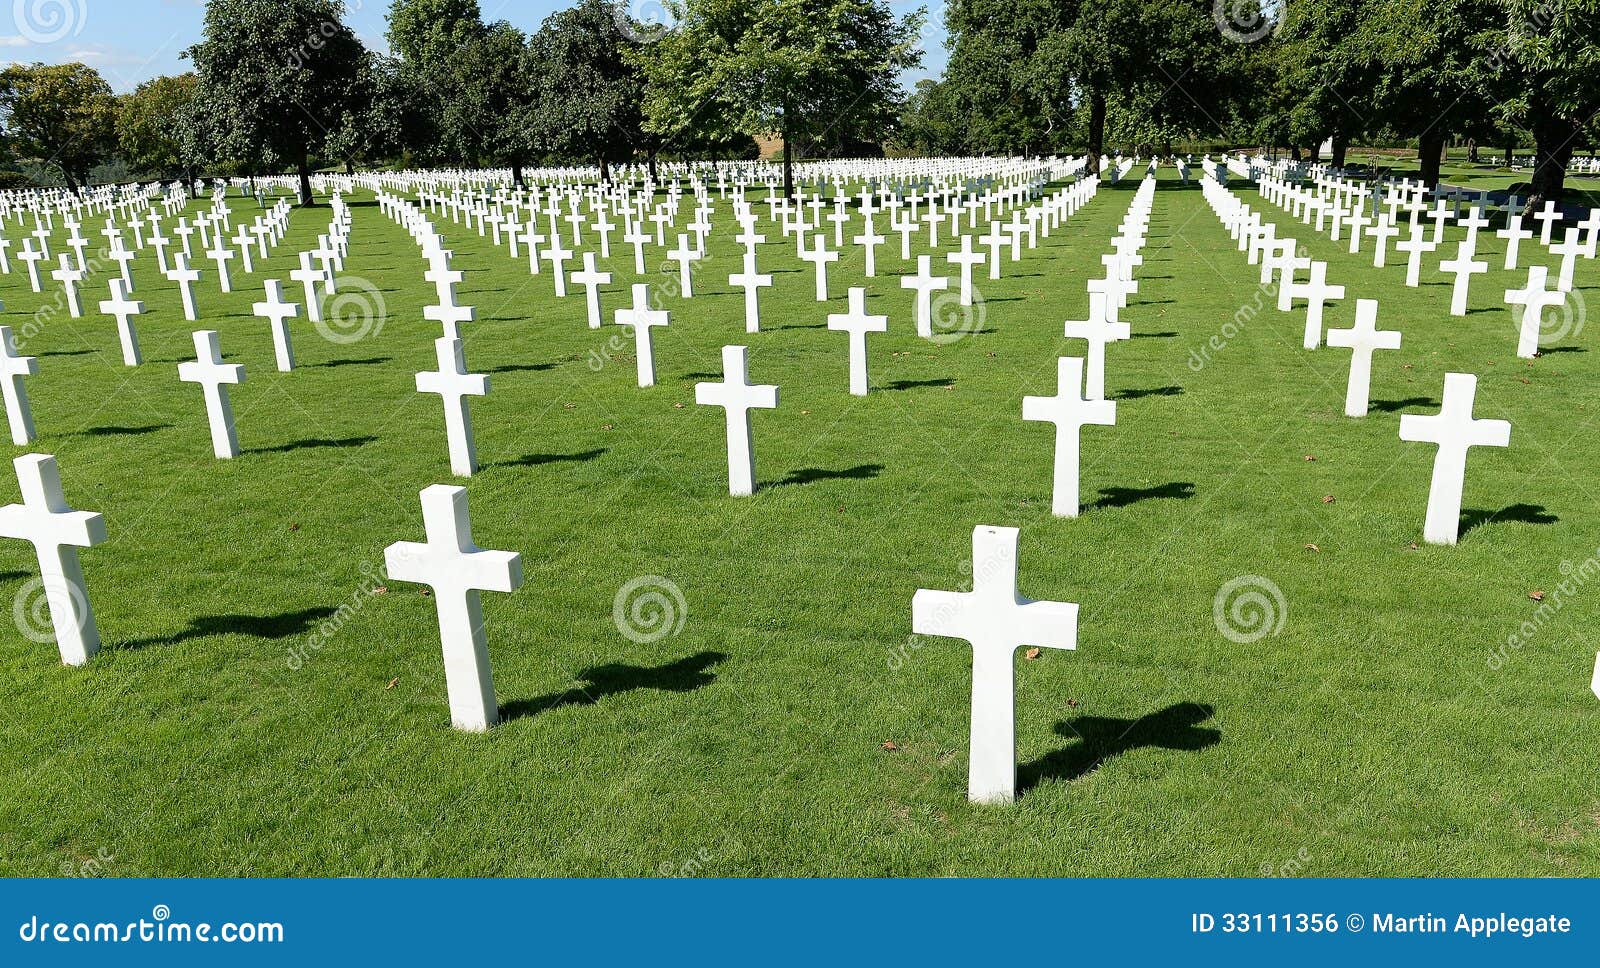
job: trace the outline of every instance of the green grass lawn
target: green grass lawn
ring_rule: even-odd
[[[1356,296],[1381,300],[1380,326],[1404,331],[1404,348],[1375,357],[1370,417],[1342,417],[1348,351],[1300,349],[1303,314],[1264,309],[1196,371],[1190,357],[1259,296],[1255,275],[1196,191],[1164,172],[1129,320],[1136,338],[1110,348],[1106,384],[1119,400],[1117,426],[1084,428],[1082,518],[1050,516],[1052,427],[1021,421],[1022,396],[1054,393],[1062,319],[1077,318],[1136,182],[1105,191],[997,282],[980,281],[987,315],[975,335],[943,346],[915,338],[896,236],[880,250],[871,308],[891,315],[891,333],[870,338],[871,395],[848,396],[845,335],[821,328],[862,274],[860,253],[834,267],[832,304],[815,303],[811,271],[767,224],[765,332],[746,337],[728,203],[692,300],[668,298],[672,326],[654,331],[659,385],[641,391],[622,329],[587,330],[581,292],[557,302],[550,283],[461,225],[441,224],[480,321],[466,326],[470,369],[491,374],[493,392],[473,403],[482,472],[469,483],[478,544],[523,552],[527,582],[515,595],[484,595],[503,724],[483,736],[450,730],[433,601],[408,584],[365,595],[389,542],[423,538],[419,489],[450,480],[439,398],[415,393],[414,372],[433,366],[432,290],[412,239],[360,198],[343,286],[368,279],[384,298],[386,323],[357,344],[333,344],[297,320],[297,371],[277,374],[266,323],[249,315],[266,272],[281,278],[327,224],[327,208],[296,211],[289,240],[229,298],[201,283],[202,319],[249,378],[233,391],[243,456],[213,460],[198,386],[178,382],[175,366],[194,352],[175,289],[153,278],[153,253],[138,263],[145,365],[124,368],[110,318],[54,319],[24,343],[42,369],[28,384],[41,437],[29,450],[57,455],[70,503],[105,513],[111,540],[82,556],[106,649],[84,669],[62,668],[53,645],[0,637],[0,873],[51,876],[100,857],[108,875],[1260,875],[1600,874],[1600,795],[1594,782],[1600,703],[1589,691],[1600,590],[1578,576],[1600,545],[1600,379],[1587,332],[1531,363],[1514,357],[1515,328],[1500,296],[1526,274],[1499,272],[1499,240],[1481,238],[1495,271],[1475,279],[1471,316],[1449,318],[1447,278],[1427,270],[1420,289],[1259,202],[1350,290],[1328,325],[1349,326]],[[1081,604],[1079,650],[1018,659],[1018,749],[1025,792],[1013,807],[971,807],[965,799],[970,649],[957,639],[910,639],[912,593],[963,585],[976,524],[1021,527],[1021,593]],[[1433,448],[1398,440],[1399,410],[1435,412],[1446,371],[1479,373],[1478,415],[1512,420],[1511,448],[1472,452],[1464,504],[1476,525],[1455,548],[1419,547]],[[750,345],[752,381],[782,385],[782,407],[754,414],[758,494],[727,497],[722,411],[693,404],[693,383],[718,376],[724,343]],[[1223,583],[1250,574],[1272,580],[1288,604],[1282,632],[1242,646],[1218,633],[1212,600]],[[687,602],[681,632],[641,645],[623,636],[611,617],[617,590],[640,575],[670,578]],[[6,321],[20,330],[54,293],[29,294],[20,266],[0,281]],[[0,604],[35,572],[31,547],[1,542]],[[1572,584],[1524,647],[1496,656],[1504,643],[1565,580]],[[626,301],[632,249],[615,247],[606,315]],[[321,649],[305,644],[344,605]],[[1595,263],[1578,275],[1593,303]]]

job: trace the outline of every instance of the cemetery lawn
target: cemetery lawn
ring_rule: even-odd
[[[386,308],[382,330],[340,345],[296,319],[297,371],[276,373],[267,324],[249,313],[267,275],[283,278],[328,222],[326,207],[296,211],[288,241],[223,297],[205,260],[200,325],[187,324],[148,251],[136,265],[144,366],[122,366],[101,271],[84,290],[88,319],[56,315],[21,340],[42,371],[27,382],[41,438],[26,451],[56,454],[72,507],[104,512],[111,540],[82,554],[105,650],[82,670],[7,626],[0,642],[0,874],[56,876],[99,858],[107,875],[1600,875],[1599,703],[1591,692],[1600,569],[1600,354],[1585,331],[1524,362],[1501,294],[1527,277],[1500,271],[1501,240],[1483,234],[1469,317],[1448,317],[1449,282],[1429,267],[1418,290],[1404,288],[1404,263],[1377,270],[1236,183],[1232,187],[1310,249],[1351,297],[1326,312],[1329,327],[1350,326],[1356,296],[1381,300],[1380,327],[1404,331],[1404,348],[1375,355],[1370,417],[1342,416],[1348,351],[1300,349],[1303,312],[1278,313],[1202,198],[1163,172],[1126,341],[1107,350],[1118,425],[1083,428],[1083,517],[1050,516],[1053,427],[1021,421],[1022,396],[1054,394],[1062,322],[1086,314],[1086,290],[1137,183],[1107,189],[995,283],[979,276],[986,311],[972,336],[941,346],[914,337],[896,234],[881,249],[870,307],[891,316],[891,333],[869,338],[871,395],[847,395],[845,336],[822,327],[863,273],[858,249],[832,269],[830,307],[814,302],[811,270],[765,221],[763,333],[745,336],[728,202],[691,299],[667,298],[672,326],[654,331],[658,386],[641,391],[621,328],[586,329],[582,291],[556,301],[550,281],[447,217],[441,225],[480,320],[465,327],[470,369],[491,374],[492,393],[473,402],[481,471],[468,485],[477,543],[524,554],[525,586],[483,598],[503,723],[484,736],[450,730],[433,601],[409,584],[366,595],[389,542],[423,539],[419,489],[450,481],[439,398],[415,393],[414,374],[435,364],[423,262],[412,239],[361,196],[341,291],[370,283]],[[1020,801],[1007,808],[965,802],[970,651],[964,641],[909,638],[913,592],[963,586],[975,524],[1021,527],[1020,592],[1080,604],[1079,650],[1017,658]],[[1446,371],[1480,374],[1476,415],[1512,421],[1511,447],[1471,452],[1464,505],[1470,526],[1456,548],[1419,547],[1434,448],[1398,440],[1399,412],[1436,412]],[[781,385],[781,408],[753,413],[758,493],[728,498],[722,411],[693,404],[694,382],[719,378],[723,343],[749,344],[751,381]],[[224,355],[249,373],[233,394],[243,455],[213,460],[199,387],[176,380],[196,328],[220,329]],[[1269,578],[1287,604],[1279,632],[1241,645],[1218,633],[1212,599],[1238,576]],[[617,590],[641,575],[670,579],[687,605],[678,633],[636,644],[612,620]],[[31,294],[19,264],[0,281],[5,321],[20,331],[57,290]],[[31,547],[0,542],[0,603],[10,602],[36,572]],[[606,318],[633,282],[631,249],[614,245]],[[1594,304],[1596,263],[1583,262],[1578,281]]]

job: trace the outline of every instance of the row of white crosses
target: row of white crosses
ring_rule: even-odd
[[[1424,527],[1424,539],[1431,544],[1453,544],[1457,541],[1467,453],[1474,446],[1508,446],[1511,427],[1507,421],[1474,419],[1476,376],[1449,372],[1445,379],[1441,412],[1437,416],[1401,415],[1400,439],[1438,444]],[[1401,333],[1377,329],[1378,303],[1374,300],[1358,299],[1354,328],[1327,332],[1327,345],[1351,348],[1352,357],[1345,409],[1347,416],[1362,417],[1368,412],[1371,358],[1375,350],[1400,348]],[[1232,234],[1254,247],[1271,232],[1262,233],[1262,220],[1225,187],[1209,176],[1202,182],[1206,200]],[[1285,240],[1293,250],[1293,240]]]
[[[1015,708],[1015,652],[1026,646],[1073,650],[1077,644],[1077,604],[1029,600],[1017,593],[1019,529],[980,525],[972,533],[972,589],[964,592],[917,591],[911,604],[914,633],[966,639],[973,652],[968,799],[978,803],[1008,803],[1016,797]],[[1107,277],[1090,286],[1090,319],[1066,323],[1066,336],[1087,340],[1089,366],[1098,376],[1086,377],[1085,359],[1065,357],[1058,360],[1058,391],[1055,397],[1025,397],[1022,418],[1056,425],[1052,507],[1056,516],[1075,517],[1079,512],[1079,437],[1084,424],[1112,425],[1115,421],[1115,401],[1104,400],[1104,349],[1107,342],[1129,336],[1127,324],[1119,321],[1116,314],[1137,287],[1131,276],[1146,235],[1155,187],[1154,170],[1140,185],[1114,241],[1115,252],[1105,260]],[[1121,167],[1118,177],[1131,167],[1131,162]]]
[[[466,489],[436,484],[421,493],[427,539],[425,543],[397,542],[386,549],[386,566],[390,579],[426,584],[433,589],[440,630],[452,724],[463,731],[484,731],[499,719],[481,604],[481,591],[513,592],[522,582],[521,558],[517,553],[481,550],[472,540]],[[777,407],[778,387],[749,385],[747,375],[747,349],[739,345],[723,349],[725,380],[720,384],[699,384],[696,389],[697,402],[723,407],[726,411],[730,494],[751,494],[754,486],[754,461],[748,417],[749,409]],[[648,333],[659,312],[648,308],[647,286],[634,288],[634,309],[617,311],[646,336],[640,356],[640,384],[653,383],[653,371],[647,374]],[[456,355],[454,370],[463,371],[458,340],[447,336],[439,341],[441,372],[448,370],[444,357],[447,343]],[[852,317],[863,315],[864,290],[851,292]],[[1075,633],[1067,630],[1068,646]]]
[[[1475,258],[1479,231],[1489,225],[1483,204],[1474,204],[1464,219],[1445,205],[1445,193],[1436,193],[1433,209],[1425,208],[1426,186],[1390,186],[1387,195],[1388,213],[1380,213],[1366,236],[1375,239],[1374,266],[1384,266],[1387,239],[1400,234],[1395,212],[1402,207],[1410,214],[1409,236],[1394,246],[1407,254],[1406,286],[1419,287],[1423,256],[1437,250],[1443,243],[1445,223],[1456,219],[1466,230],[1453,257],[1441,260],[1438,271],[1453,276],[1450,311],[1453,316],[1466,316],[1472,276],[1490,271],[1488,263]],[[1540,242],[1549,256],[1559,259],[1554,292],[1549,289],[1550,269],[1543,265],[1530,265],[1525,287],[1505,289],[1505,300],[1512,307],[1518,330],[1518,355],[1526,359],[1536,356],[1541,323],[1547,309],[1564,306],[1571,312],[1577,259],[1594,259],[1600,249],[1600,209],[1592,209],[1586,219],[1566,229],[1561,243],[1551,243],[1552,229],[1563,217],[1552,201],[1534,216],[1541,222]],[[1350,252],[1357,253],[1368,218],[1361,212],[1358,191],[1378,200],[1377,193],[1348,182],[1319,178],[1317,191],[1304,189],[1264,172],[1259,183],[1263,196],[1301,216],[1307,223],[1315,210],[1320,231],[1325,211],[1332,211],[1331,239],[1338,241],[1342,221],[1350,226]],[[1535,235],[1522,227],[1523,216],[1519,198],[1511,195],[1504,209],[1509,223],[1495,234],[1507,242],[1504,268],[1509,271],[1518,268],[1519,243]],[[1341,189],[1350,188],[1353,208],[1346,212]],[[1424,215],[1434,222],[1430,238],[1418,218]]]

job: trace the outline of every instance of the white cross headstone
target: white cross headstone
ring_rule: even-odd
[[[592,252],[583,252],[583,269],[572,274],[571,278],[573,282],[583,286],[586,291],[586,306],[589,329],[599,329],[602,325],[599,286],[611,283],[612,275],[609,271],[601,272],[596,269],[596,255]]]
[[[928,254],[917,256],[918,270],[915,276],[902,276],[901,281],[902,288],[915,290],[915,323],[917,335],[924,338],[932,338],[932,292],[948,290],[949,281],[947,277],[931,275],[931,258]]]
[[[125,280],[118,278],[110,280],[111,299],[99,302],[100,313],[116,317],[118,326],[119,338],[125,366],[138,366],[142,359],[133,317],[144,313],[144,303],[127,299]]]
[[[631,308],[615,310],[614,321],[617,325],[629,326],[633,328],[635,338],[638,387],[649,387],[655,385],[652,328],[670,325],[670,314],[665,311],[650,309],[649,284],[635,283],[632,287],[633,304]]]
[[[1080,491],[1079,481],[1081,427],[1086,424],[1115,425],[1116,405],[1114,401],[1085,397],[1082,392],[1084,372],[1083,360],[1075,357],[1058,358],[1058,391],[1054,397],[1025,396],[1023,403],[1023,420],[1053,423],[1057,428],[1054,460],[1052,512],[1059,517],[1077,517],[1079,513]]]
[[[219,334],[215,331],[197,331],[192,335],[198,360],[179,364],[180,381],[200,384],[203,388],[208,420],[215,456],[221,460],[238,456],[239,448],[230,397],[227,385],[245,382],[245,366],[225,364],[221,358]]]
[[[1017,594],[1017,528],[978,526],[973,533],[972,590],[968,592],[916,591],[912,604],[914,633],[967,639],[973,647],[973,664],[968,797],[975,803],[1002,803],[1014,800],[1016,783],[1015,729],[1015,651],[1026,645],[1060,649],[1076,649],[1078,605],[1071,603],[1029,600]]]
[[[476,472],[475,442],[467,396],[485,396],[489,390],[489,378],[485,375],[468,373],[464,358],[463,342],[459,338],[441,337],[435,341],[438,370],[419,372],[416,376],[417,392],[440,394],[444,407],[447,443],[452,473],[466,478]]]
[[[1353,350],[1347,385],[1345,415],[1353,417],[1364,417],[1368,413],[1372,354],[1376,349],[1399,349],[1403,335],[1397,331],[1381,331],[1376,329],[1378,302],[1372,299],[1358,299],[1356,307],[1356,317],[1353,329],[1327,330],[1326,341],[1328,346],[1349,348]]]
[[[816,300],[825,303],[828,299],[828,263],[840,260],[840,252],[827,250],[823,235],[817,234],[814,238],[814,247],[803,252],[800,258],[813,264],[815,271]]]
[[[772,409],[778,407],[779,387],[772,385],[752,385],[747,382],[747,347],[730,345],[723,347],[724,380],[720,383],[703,382],[696,384],[695,392],[697,404],[723,407],[726,412],[726,429],[730,496],[752,495],[754,488],[754,463],[752,437],[748,411],[753,408]]]
[[[299,304],[282,301],[282,283],[274,278],[264,282],[266,301],[254,303],[252,307],[254,315],[269,320],[274,347],[277,369],[282,372],[291,372],[294,367],[294,361],[291,337],[286,321],[299,315]]]
[[[1544,309],[1564,305],[1567,297],[1559,289],[1547,290],[1548,268],[1542,265],[1530,266],[1527,286],[1520,290],[1505,290],[1505,300],[1510,306],[1522,306],[1519,316],[1519,335],[1517,351],[1518,357],[1531,359],[1537,356]]]
[[[1438,445],[1430,486],[1424,531],[1425,541],[1436,544],[1455,544],[1458,538],[1466,459],[1470,448],[1476,446],[1507,447],[1512,426],[1505,420],[1476,419],[1472,417],[1477,380],[1473,374],[1446,373],[1441,412],[1433,416],[1402,414],[1399,435],[1402,440],[1434,443]]]
[[[747,333],[757,333],[760,327],[759,304],[759,289],[772,286],[773,282],[771,274],[763,274],[756,271],[756,257],[753,249],[746,252],[743,272],[730,274],[728,281],[730,285],[742,287],[744,291],[745,323]]]
[[[3,396],[12,439],[15,445],[26,445],[33,441],[35,434],[34,422],[23,378],[39,373],[37,358],[19,355],[11,328],[7,326],[0,326],[0,392]]]
[[[481,591],[513,592],[522,584],[522,561],[519,553],[484,550],[473,543],[466,488],[435,484],[420,492],[427,542],[396,542],[385,549],[386,573],[391,579],[428,585],[432,589],[438,617],[452,725],[459,730],[483,732],[499,720],[480,597]]]
[[[1473,259],[1469,241],[1460,242],[1455,259],[1441,261],[1440,270],[1455,277],[1452,289],[1451,315],[1460,317],[1467,315],[1470,284],[1472,275],[1488,272],[1488,262]]]
[[[179,286],[186,320],[195,322],[198,318],[193,285],[202,277],[201,270],[190,268],[187,255],[179,253],[173,256],[172,268],[167,271],[166,278]]]
[[[887,315],[871,315],[866,312],[866,290],[862,287],[853,287],[848,290],[849,309],[847,313],[829,315],[827,325],[830,330],[843,331],[849,333],[849,376],[850,394],[864,397],[868,391],[867,334],[871,332],[887,332]]]
[[[1108,343],[1131,338],[1131,326],[1126,323],[1113,322],[1107,318],[1105,296],[1099,293],[1091,293],[1089,299],[1090,307],[1087,319],[1082,321],[1070,320],[1064,323],[1064,337],[1068,339],[1084,339],[1087,344],[1087,365],[1085,371],[1084,398],[1091,401],[1104,399],[1105,349]]]
[[[108,538],[102,514],[71,510],[66,501],[54,456],[29,453],[14,460],[23,503],[0,507],[0,536],[30,541],[35,548],[49,612],[62,662],[72,666],[83,666],[98,649],[100,640],[76,548],[97,546]]]

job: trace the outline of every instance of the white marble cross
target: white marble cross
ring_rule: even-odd
[[[23,502],[0,507],[0,537],[23,539],[33,544],[38,560],[40,575],[61,659],[66,665],[83,666],[98,649],[100,640],[77,552],[78,547],[91,547],[107,540],[106,524],[101,513],[72,511],[66,501],[54,456],[29,454],[13,460]]]
[[[825,303],[828,299],[828,263],[840,260],[840,253],[826,249],[824,238],[820,233],[814,236],[814,247],[801,253],[800,258],[813,264],[815,271],[816,300]],[[803,235],[801,241],[803,245]]]
[[[575,254],[573,250],[566,249],[561,240],[558,233],[552,233],[551,245],[547,248],[543,256],[545,260],[551,262],[555,296],[564,298],[567,294],[566,281],[565,262]]]
[[[1017,593],[1017,559],[1018,529],[978,525],[973,532],[972,590],[967,592],[916,591],[912,605],[914,633],[959,638],[970,641],[973,651],[968,797],[975,803],[1005,803],[1015,799],[1016,777],[1015,734],[1015,651],[1026,645],[1058,649],[1076,649],[1078,605],[1071,603],[1027,600]]]
[[[972,249],[972,237],[965,235],[961,235],[961,250],[946,255],[947,262],[959,266],[959,302],[962,307],[971,306],[973,297],[972,275],[974,266],[984,263],[987,258],[986,254]]]
[[[638,387],[649,387],[655,385],[652,328],[670,325],[670,314],[665,311],[650,309],[649,284],[637,283],[632,285],[633,307],[614,311],[614,322],[618,325],[633,327],[635,340]]]
[[[166,278],[179,286],[186,320],[195,322],[198,318],[193,285],[200,280],[202,274],[200,270],[191,268],[188,261],[188,256],[182,253],[174,253],[172,267],[166,272]]]
[[[452,473],[468,478],[476,471],[475,442],[467,396],[485,396],[489,390],[489,378],[485,375],[468,373],[464,358],[463,342],[459,338],[441,337],[435,341],[438,370],[419,372],[416,376],[417,392],[440,394],[444,407],[447,443]]]
[[[499,720],[481,603],[480,591],[514,592],[522,583],[522,561],[519,553],[484,550],[473,543],[466,488],[435,484],[420,492],[427,542],[396,542],[385,549],[386,573],[390,579],[428,585],[432,590],[437,612],[452,725],[459,730],[483,732]]]
[[[118,278],[110,280],[111,299],[100,301],[99,306],[100,313],[116,317],[118,326],[119,338],[125,366],[138,366],[142,359],[133,317],[144,313],[144,304],[140,301],[128,300],[124,280]]]
[[[730,496],[752,495],[755,481],[752,435],[748,411],[753,408],[772,409],[779,405],[779,388],[774,385],[752,385],[747,382],[747,347],[730,345],[722,348],[724,379],[721,383],[702,382],[696,384],[695,395],[698,404],[724,407],[726,414],[726,430]]]
[[[1084,400],[1100,400],[1104,398],[1105,372],[1105,349],[1109,343],[1132,338],[1130,324],[1111,321],[1107,318],[1105,294],[1090,292],[1088,319],[1080,321],[1070,319],[1064,323],[1064,337],[1068,339],[1083,339],[1087,343],[1084,391]]]
[[[1503,269],[1508,270],[1514,270],[1518,267],[1519,249],[1521,242],[1534,237],[1534,233],[1522,228],[1522,216],[1514,215],[1509,218],[1506,228],[1496,231],[1497,237],[1506,240],[1506,251]]]
[[[1555,223],[1562,220],[1562,214],[1557,208],[1555,200],[1547,200],[1543,209],[1535,213],[1533,217],[1541,223],[1540,238],[1540,243],[1548,248],[1551,242],[1551,234]]]
[[[843,331],[849,333],[849,378],[850,394],[864,397],[868,392],[867,334],[871,332],[887,332],[889,318],[885,315],[871,315],[866,312],[866,290],[862,287],[853,287],[848,290],[849,309],[847,313],[828,315],[827,326],[830,330]]]
[[[932,292],[948,290],[949,281],[947,277],[931,275],[931,257],[925,254],[917,256],[918,270],[915,276],[902,276],[901,281],[902,288],[915,290],[915,324],[917,335],[924,338],[932,338]]]
[[[1546,308],[1564,305],[1567,296],[1559,290],[1547,290],[1548,268],[1542,265],[1530,266],[1527,286],[1520,290],[1505,290],[1505,300],[1509,305],[1522,307],[1519,317],[1519,336],[1517,350],[1518,357],[1531,359],[1537,356],[1543,315]]]
[[[699,250],[689,245],[687,234],[678,234],[678,248],[667,252],[668,260],[677,262],[679,266],[679,285],[681,297],[689,298],[693,297],[693,274],[694,264],[704,258]]]
[[[612,282],[612,274],[608,271],[602,272],[597,270],[595,252],[583,252],[583,270],[572,273],[571,280],[585,288],[588,325],[590,329],[599,329],[602,325],[599,286]]]
[[[1413,288],[1419,287],[1422,254],[1434,251],[1438,244],[1426,238],[1420,224],[1413,224],[1408,239],[1395,243],[1395,248],[1408,254],[1406,286]]]
[[[216,263],[221,293],[228,293],[232,292],[228,264],[236,255],[219,234],[213,247],[204,253],[209,258]]]
[[[1455,279],[1452,289],[1451,315],[1460,317],[1467,315],[1470,284],[1472,275],[1488,272],[1488,262],[1473,259],[1470,243],[1465,240],[1459,243],[1455,259],[1441,261],[1440,272],[1454,275]]]
[[[42,291],[42,287],[38,264],[46,258],[43,252],[33,247],[33,239],[25,239],[21,250],[18,255],[18,259],[24,263],[28,272],[31,291],[37,293]]]
[[[745,253],[743,272],[730,274],[728,281],[730,285],[742,287],[744,291],[745,325],[747,333],[759,332],[760,325],[758,289],[773,286],[772,274],[758,274],[754,249]]]
[[[1328,346],[1350,348],[1353,352],[1348,376],[1345,415],[1353,417],[1366,416],[1369,406],[1371,363],[1373,352],[1378,349],[1399,349],[1403,335],[1397,331],[1381,331],[1376,329],[1378,302],[1372,299],[1357,299],[1354,328],[1327,331],[1326,340]]]
[[[1458,539],[1466,459],[1470,448],[1476,446],[1507,447],[1512,426],[1506,420],[1476,419],[1472,416],[1477,380],[1473,374],[1446,373],[1441,412],[1432,416],[1402,414],[1399,435],[1402,440],[1434,443],[1438,445],[1431,481],[1424,530],[1425,541],[1436,544],[1455,544]]]
[[[1080,445],[1081,427],[1086,424],[1115,425],[1116,405],[1114,401],[1085,397],[1082,392],[1084,372],[1083,360],[1075,357],[1060,357],[1058,361],[1058,391],[1054,397],[1025,396],[1023,403],[1023,420],[1053,423],[1057,428],[1054,461],[1052,512],[1059,517],[1077,517],[1080,509]]]
[[[1326,280],[1327,262],[1313,261],[1310,266],[1309,279],[1306,283],[1293,283],[1289,288],[1290,300],[1304,298],[1307,302],[1307,314],[1303,337],[1304,349],[1315,349],[1321,345],[1324,304],[1331,300],[1342,300],[1345,296],[1345,288],[1341,285],[1327,285]]]
[[[264,282],[266,301],[254,303],[252,307],[254,315],[269,320],[277,368],[281,372],[291,372],[295,366],[291,338],[286,320],[299,316],[299,304],[282,301],[282,283],[274,278]]]
[[[23,378],[40,372],[36,358],[19,355],[10,326],[0,326],[0,392],[3,396],[10,431],[13,443],[20,446],[31,443],[35,436],[35,427]]]
[[[228,385],[242,383],[245,379],[245,366],[223,364],[219,336],[216,331],[197,331],[192,335],[198,360],[179,364],[180,381],[200,384],[203,389],[214,453],[218,459],[227,459],[238,456],[239,448]],[[181,253],[174,259],[182,259]]]
[[[60,255],[60,267],[50,273],[51,277],[61,283],[66,297],[69,314],[72,318],[82,318],[82,310],[78,290],[78,284],[85,276],[84,270],[73,265],[71,256],[64,253]]]

